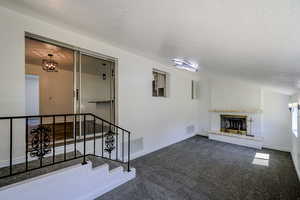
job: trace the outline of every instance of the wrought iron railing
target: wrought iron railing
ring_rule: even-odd
[[[7,173],[0,177],[4,178],[23,173],[69,161],[77,159],[82,159],[82,164],[87,164],[87,156],[94,156],[118,162],[122,164],[126,165],[127,171],[130,171],[130,131],[129,131],[118,126],[91,113],[81,113],[79,114],[36,115],[30,116],[0,117],[0,121],[8,121],[9,131],[8,143],[9,149],[9,157],[6,165]],[[22,147],[25,142],[23,157],[23,161],[18,161],[20,157],[20,152],[16,152],[15,148]],[[19,138],[24,138],[20,132],[13,129],[17,126],[16,129],[25,131],[25,141],[23,141]],[[1,124],[0,128],[5,129],[5,124]],[[34,167],[29,165],[35,161]],[[57,152],[59,148],[62,152]],[[1,138],[2,142],[5,137]],[[37,162],[39,162],[37,167]]]

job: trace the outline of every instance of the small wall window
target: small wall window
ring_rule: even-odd
[[[166,97],[166,82],[167,74],[164,72],[156,70],[153,70],[153,74],[152,89],[152,96],[157,97]]]

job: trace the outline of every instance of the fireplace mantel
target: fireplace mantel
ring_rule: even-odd
[[[209,111],[209,112],[222,113],[260,113],[264,112],[260,109],[256,109],[250,110],[251,109],[247,110],[230,110],[216,109],[212,109],[210,110]]]

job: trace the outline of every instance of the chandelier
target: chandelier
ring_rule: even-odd
[[[43,59],[42,64],[42,69],[48,72],[58,72],[57,67],[58,67],[58,63],[56,62],[52,59],[53,55],[54,54],[48,54],[49,58],[50,59]]]

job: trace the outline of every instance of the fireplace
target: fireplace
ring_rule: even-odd
[[[247,116],[239,115],[220,115],[221,119],[221,130],[219,131],[224,132],[237,134],[246,135],[247,133]]]

